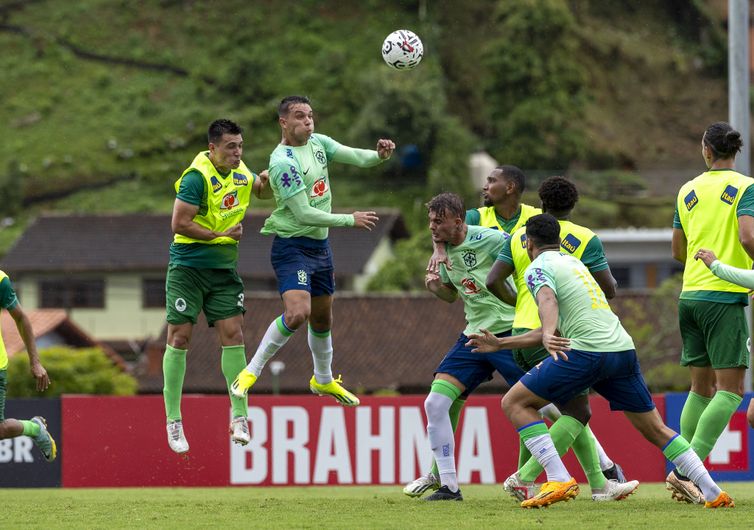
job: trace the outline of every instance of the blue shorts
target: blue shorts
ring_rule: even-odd
[[[643,378],[635,350],[602,353],[572,350],[567,352],[568,361],[561,359],[555,361],[550,356],[526,373],[521,379],[521,383],[535,394],[557,405],[566,403],[590,387],[609,401],[611,410],[621,410],[638,413],[652,411],[655,407],[651,395]]]
[[[468,395],[482,383],[491,379],[496,370],[500,373],[509,385],[513,386],[524,374],[523,370],[516,364],[511,350],[507,349],[489,353],[473,353],[471,347],[464,346],[469,339],[466,335],[461,334],[458,340],[442,360],[435,373],[446,373],[458,379],[466,388],[464,395]],[[510,331],[495,335],[501,337],[510,335]]]
[[[307,290],[312,296],[331,295],[335,292],[334,270],[332,258],[332,253],[328,239],[320,240],[304,237],[283,238],[275,236],[271,251],[271,263],[278,281],[278,288],[280,295],[289,290]]]

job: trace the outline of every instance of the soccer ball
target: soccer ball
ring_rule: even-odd
[[[401,29],[393,32],[387,36],[382,45],[382,55],[384,60],[390,67],[401,70],[412,69],[419,64],[423,56],[423,45],[419,37],[410,30]]]

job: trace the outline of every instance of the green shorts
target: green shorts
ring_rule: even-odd
[[[200,269],[173,264],[169,264],[166,280],[166,300],[167,322],[176,325],[184,324],[189,322],[195,324],[200,311],[204,311],[209,326],[213,326],[216,321],[226,319],[244,313],[244,286],[235,269]]]
[[[5,403],[7,380],[7,370],[3,369],[4,370],[0,370],[0,422],[3,422],[5,419],[4,413],[5,407]]]
[[[535,347],[519,349],[513,349],[513,356],[515,361],[523,370],[527,372],[544,360],[550,356],[549,352],[542,346],[535,346]],[[524,334],[532,330],[525,328],[513,328],[512,333],[513,336]],[[589,389],[587,389],[577,394],[577,396],[585,395],[589,393]]]
[[[535,346],[535,347],[519,349],[512,349],[515,362],[525,371],[528,371],[549,356],[549,354],[543,346]],[[512,336],[521,335],[532,330],[525,328],[512,328]]]
[[[748,367],[749,361],[749,353],[747,348],[748,330],[745,315],[745,306],[736,303],[728,304],[718,302],[680,299],[679,304],[679,323],[683,345],[680,365],[700,367],[712,366],[713,369]]]

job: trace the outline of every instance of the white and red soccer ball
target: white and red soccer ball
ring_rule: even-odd
[[[405,70],[412,69],[418,65],[422,59],[423,55],[423,45],[421,40],[416,34],[409,30],[403,29],[399,29],[389,34],[384,41],[382,47],[382,56],[386,63],[392,68],[400,70]]]

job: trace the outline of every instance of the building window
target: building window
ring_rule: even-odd
[[[142,304],[143,308],[160,308],[164,309],[166,306],[166,301],[165,278],[146,278],[142,280]]]
[[[40,281],[40,308],[62,308],[66,309],[79,308],[105,308],[105,284],[104,279],[64,279],[49,279]]]
[[[637,286],[631,284],[631,271],[630,267],[626,266],[611,266],[610,269],[614,278],[617,282],[618,288],[633,288]]]

